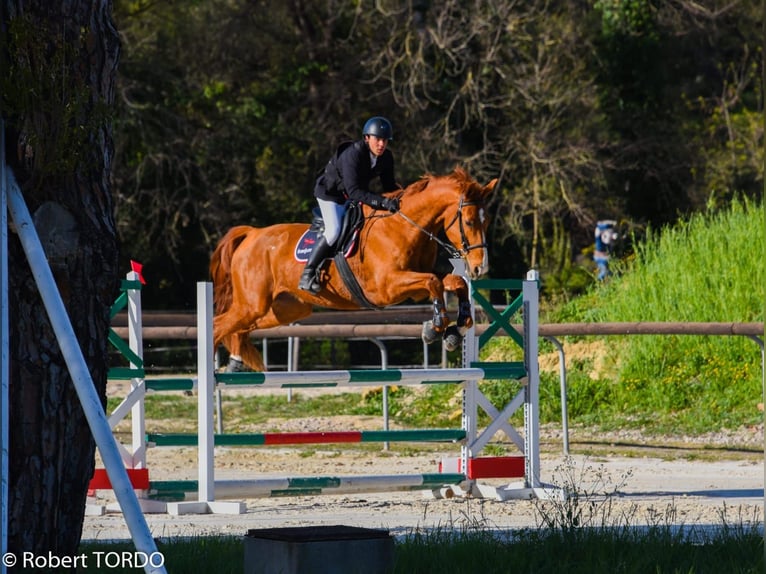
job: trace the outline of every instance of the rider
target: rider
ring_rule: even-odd
[[[300,279],[299,288],[317,294],[321,289],[318,269],[326,258],[331,255],[339,235],[347,200],[362,202],[373,208],[397,212],[399,208],[399,199],[383,197],[369,190],[369,184],[374,178],[379,177],[384,193],[401,188],[395,181],[393,153],[386,146],[393,137],[392,124],[385,117],[375,116],[366,121],[363,130],[363,139],[341,147],[328,163],[316,182],[314,190],[324,223],[324,229],[311,254]]]

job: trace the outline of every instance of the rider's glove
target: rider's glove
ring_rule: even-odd
[[[381,202],[381,207],[387,210],[392,213],[395,213],[399,211],[399,198],[384,198]]]

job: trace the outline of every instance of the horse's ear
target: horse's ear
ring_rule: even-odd
[[[482,197],[486,198],[486,197],[492,193],[494,189],[498,182],[498,178],[496,178],[492,180],[485,186],[484,187],[482,191]]]

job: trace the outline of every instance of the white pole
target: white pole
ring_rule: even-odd
[[[539,375],[538,334],[539,300],[538,285],[539,275],[536,270],[529,270],[522,286],[524,317],[524,358],[526,366],[528,380],[526,388],[525,415],[526,473],[530,488],[537,488],[541,487],[540,470],[539,431]]]
[[[295,345],[296,337],[288,337],[288,350],[286,364],[286,371],[290,372],[294,371],[293,365],[298,363],[294,361],[295,351]],[[287,402],[292,402],[292,388],[287,388]]]
[[[7,217],[6,196],[4,123],[0,117],[0,556],[5,556],[7,552],[7,536],[9,489],[9,352],[8,286]],[[6,574],[7,568],[4,561],[0,561],[0,574]]]
[[[468,477],[468,460],[476,456],[472,446],[476,442],[478,431],[478,397],[479,391],[477,379],[464,382],[462,409],[462,426],[466,433],[466,439],[461,446],[461,471]],[[478,360],[478,338],[475,333],[474,290],[473,284],[464,267],[462,276],[466,284],[472,322],[471,326],[463,336],[461,351],[462,357],[462,367],[466,369],[471,368],[471,364]],[[473,490],[476,481],[468,479],[469,493]],[[442,344],[443,364],[446,364],[446,349]],[[453,259],[453,266],[457,270],[456,264]]]
[[[141,392],[140,398],[136,401],[131,410],[132,438],[131,467],[135,469],[146,469],[145,424],[145,405],[144,401],[145,389],[143,378],[132,378],[131,383],[131,394]],[[143,359],[142,308],[141,289],[129,289],[127,293],[128,305],[127,305],[129,329],[129,347],[141,360],[141,365],[131,363],[131,369],[144,368]],[[139,282],[139,273],[132,271],[127,274],[128,281]]]
[[[206,282],[197,282],[198,347],[197,352],[198,360],[198,502],[211,502],[215,500],[214,467],[213,401],[215,384],[214,363],[214,353],[212,335],[212,314],[213,302],[212,283]]]
[[[35,279],[38,288],[83,409],[107,471],[110,481],[137,550],[155,558],[155,562],[160,562],[164,565],[146,564],[145,571],[151,573],[165,573],[164,561],[157,558],[159,554],[131,483],[86,363],[57,287],[27,207],[10,168],[6,168],[7,201],[10,213]]]

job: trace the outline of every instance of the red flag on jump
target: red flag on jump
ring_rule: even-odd
[[[131,271],[138,273],[138,278],[141,284],[145,286],[146,282],[142,274],[142,270],[143,266],[141,263],[131,260],[130,263],[131,267]]]

